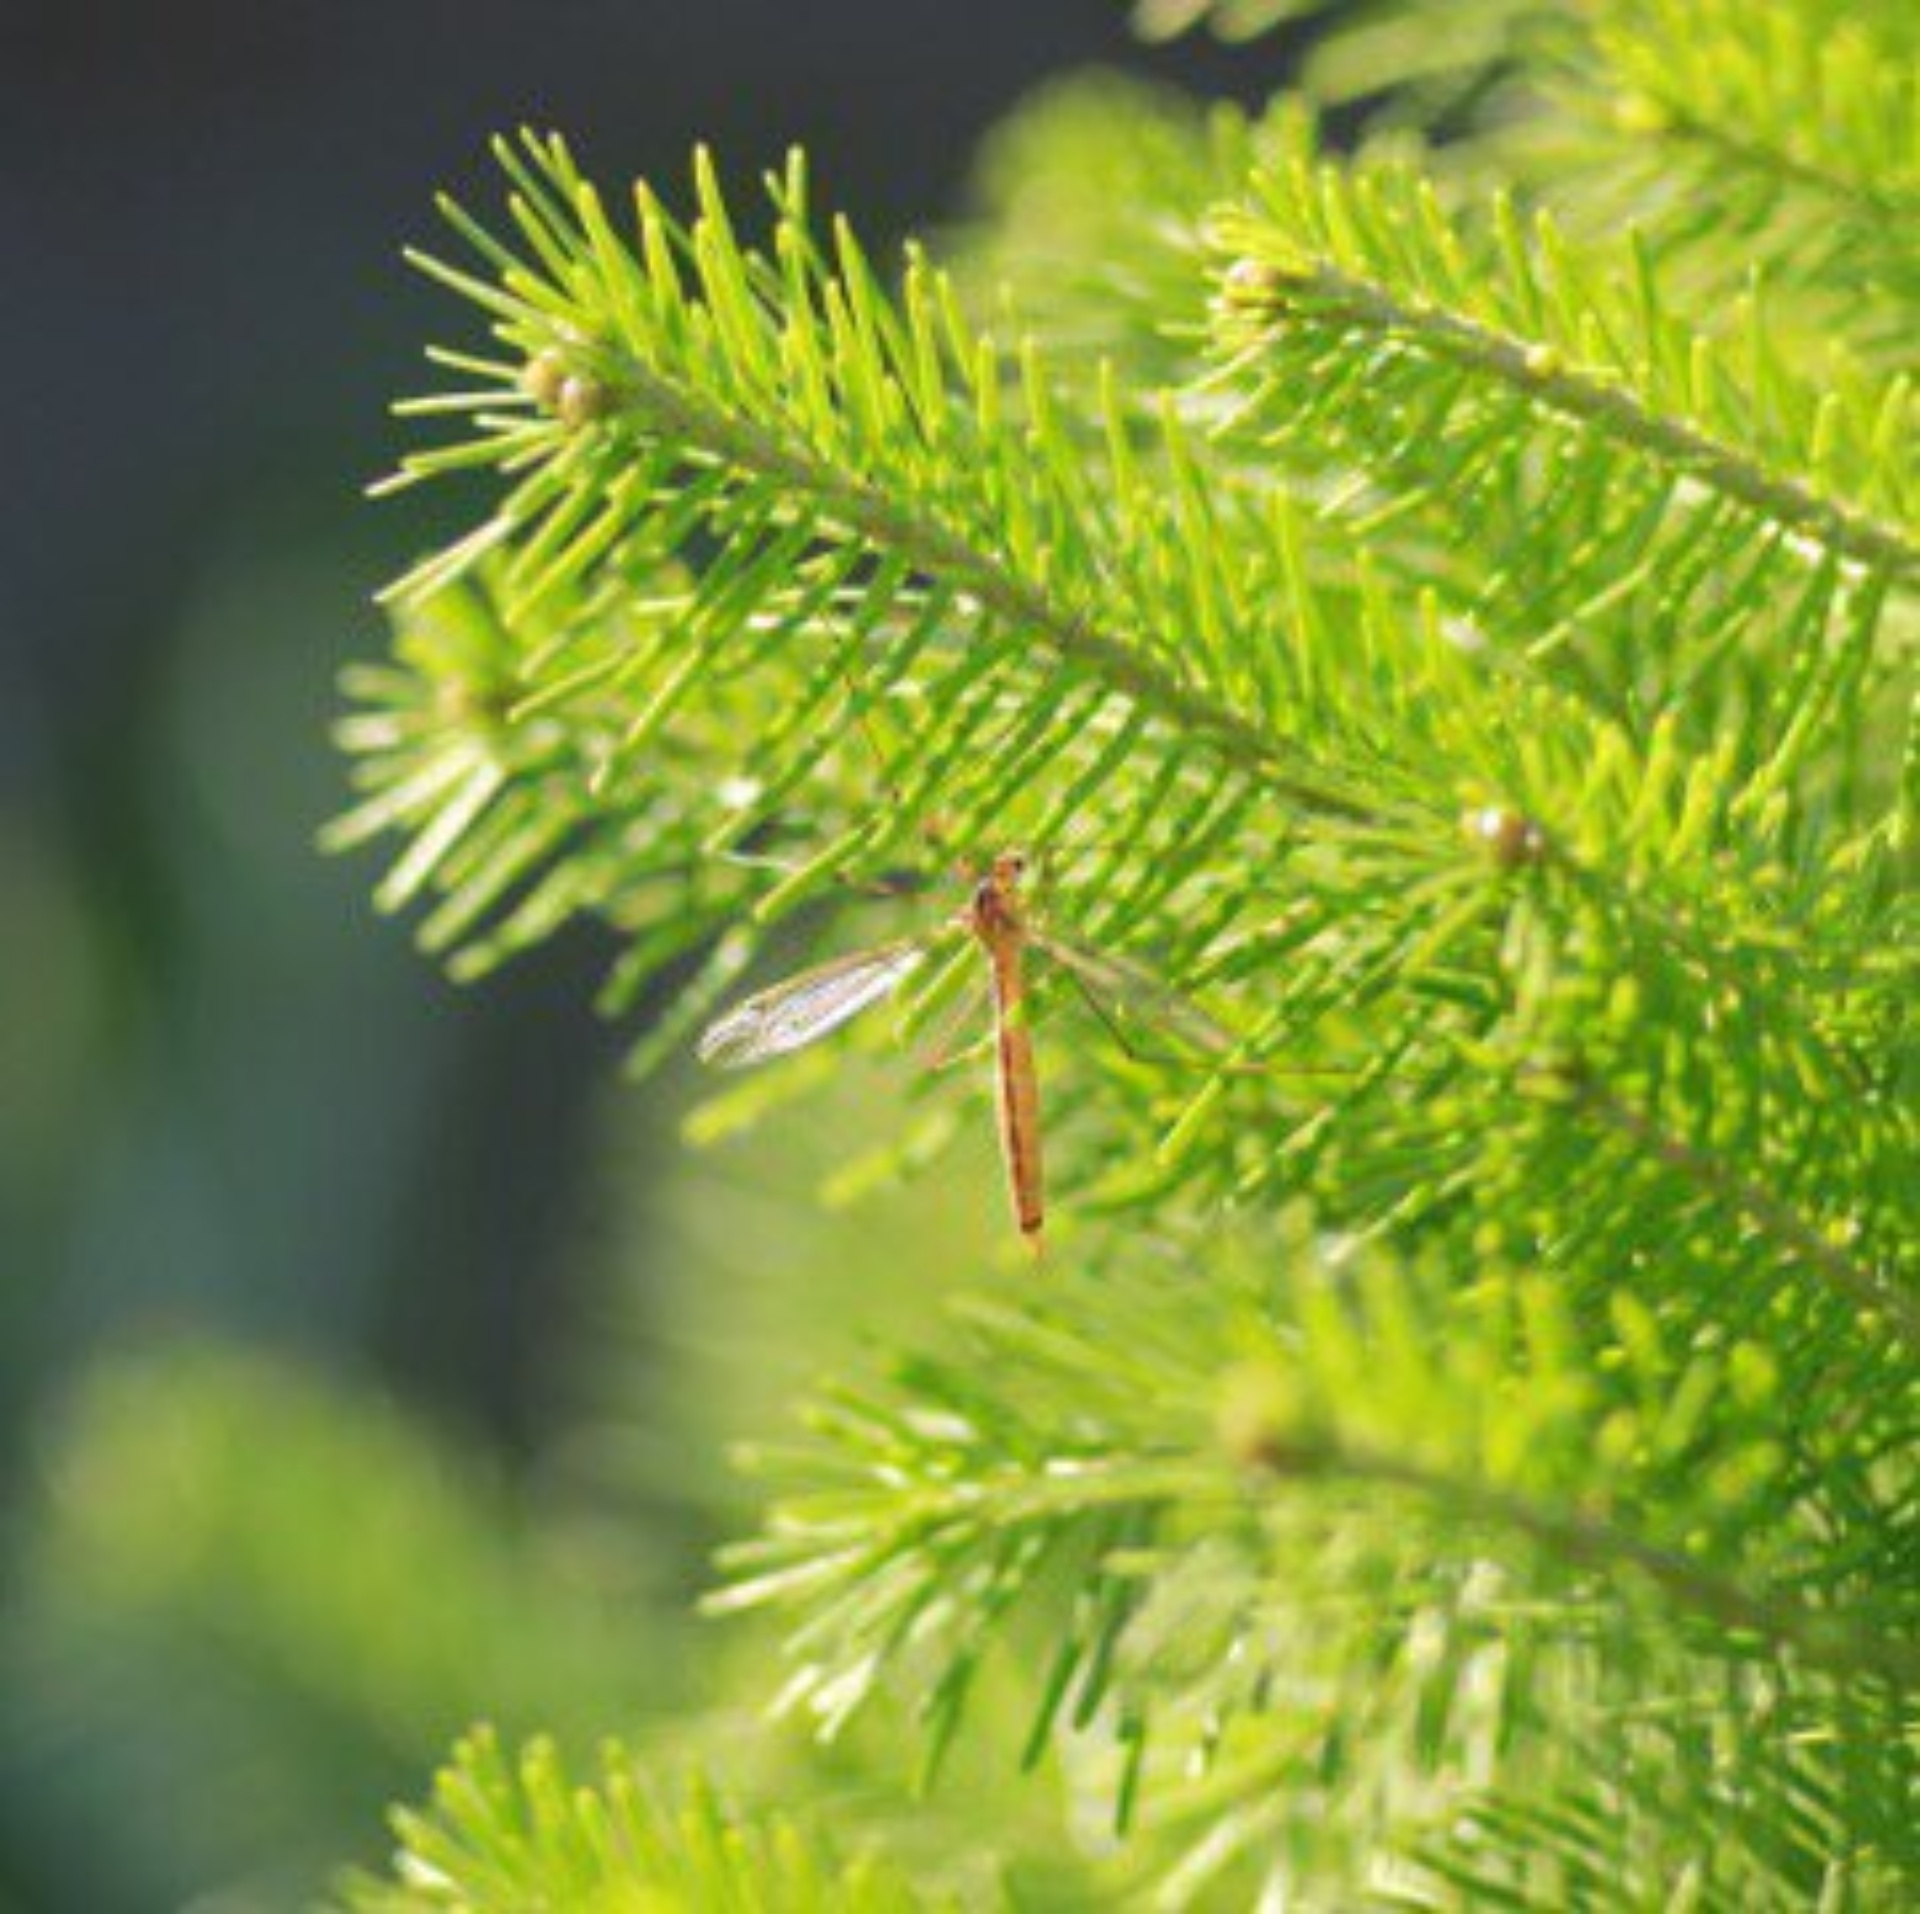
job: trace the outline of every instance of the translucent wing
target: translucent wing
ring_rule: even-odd
[[[1142,966],[1110,953],[1094,953],[1036,933],[1030,939],[1039,950],[1074,974],[1106,1006],[1122,1010],[1138,1022],[1169,1031],[1186,1042],[1212,1054],[1223,1054],[1233,1048],[1233,1038],[1221,1025],[1171,985]]]
[[[723,1067],[739,1067],[802,1048],[834,1030],[867,1007],[887,997],[926,957],[927,939],[906,940],[842,958],[797,975],[732,1007],[704,1032],[696,1049],[701,1061]]]

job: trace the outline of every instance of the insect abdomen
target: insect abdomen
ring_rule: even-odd
[[[1037,1080],[1029,1034],[1022,1021],[1022,991],[1018,957],[1008,952],[998,956],[994,970],[998,1033],[998,1107],[1002,1146],[1014,1217],[1021,1233],[1037,1244],[1044,1217],[1044,1187]]]

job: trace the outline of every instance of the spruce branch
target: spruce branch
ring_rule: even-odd
[[[1558,363],[1554,348],[1494,330],[1469,318],[1403,303],[1383,288],[1325,268],[1289,269],[1278,299],[1288,313],[1325,325],[1375,333],[1499,382],[1545,409],[1598,428],[1615,443],[1660,462],[1775,523],[1783,532],[1823,543],[1850,561],[1909,580],[1920,576],[1920,540],[1909,527],[1884,523],[1836,498],[1822,496],[1805,482],[1770,470],[1755,454],[1716,438],[1698,424],[1658,414],[1596,365],[1568,366]],[[1243,357],[1232,368],[1240,375],[1255,368]],[[1223,243],[1232,245],[1234,228],[1222,228]],[[1236,305],[1251,305],[1243,284]]]
[[[1596,1083],[1577,1080],[1574,1093],[1580,1106],[1658,1160],[1732,1208],[1787,1254],[1810,1267],[1869,1318],[1885,1318],[1908,1344],[1920,1349],[1920,1299],[1896,1279],[1856,1262],[1831,1238],[1770,1191],[1745,1178],[1710,1153],[1665,1132],[1639,1110]]]
[[[1344,362],[1383,350],[1422,353],[1461,372],[1460,406],[1487,385],[1596,433],[1602,441],[1743,507],[1781,532],[1830,549],[1844,560],[1910,583],[1920,576],[1920,529],[1912,518],[1913,391],[1903,380],[1857,392],[1801,389],[1752,318],[1742,367],[1731,350],[1671,316],[1645,257],[1575,247],[1543,213],[1524,238],[1509,206],[1497,201],[1487,224],[1499,247],[1469,236],[1442,212],[1431,184],[1407,170],[1376,165],[1356,175],[1298,164],[1257,174],[1245,207],[1218,217],[1216,243],[1234,265],[1223,298],[1224,383],[1247,390],[1253,415],[1313,404],[1311,388],[1282,387],[1262,369],[1274,341],[1297,327],[1312,334],[1341,393],[1355,383]]]
[[[1679,1550],[1656,1545],[1604,1519],[1552,1507],[1472,1481],[1439,1474],[1395,1457],[1309,1445],[1285,1447],[1284,1477],[1403,1489],[1453,1517],[1528,1538],[1554,1559],[1598,1570],[1610,1576],[1641,1574],[1683,1610],[1739,1637],[1766,1644],[1771,1652],[1796,1656],[1809,1666],[1842,1676],[1871,1678],[1900,1691],[1920,1688],[1920,1639],[1886,1630],[1879,1618],[1813,1610],[1789,1597],[1757,1593],[1701,1567]]]
[[[771,482],[790,500],[813,500],[824,523],[847,532],[972,596],[997,619],[1030,635],[1065,662],[1085,670],[1121,696],[1196,736],[1291,807],[1307,814],[1371,826],[1385,821],[1335,773],[1305,761],[1277,738],[1189,682],[1129,637],[1097,628],[931,514],[915,512],[854,475],[768,433],[740,414],[725,414],[631,360],[614,363],[598,401],[598,419],[616,420],[627,413],[689,455],[708,457]]]
[[[1420,1281],[1347,1271],[1336,1294],[1303,1267],[1258,1274],[1231,1261],[1202,1286],[1128,1261],[1103,1268],[1097,1326],[1069,1294],[1022,1306],[968,1305],[969,1351],[903,1362],[890,1389],[839,1392],[815,1414],[816,1449],[762,1453],[758,1470],[796,1489],[775,1504],[765,1539],[730,1552],[737,1581],[712,1605],[798,1610],[788,1699],[832,1735],[892,1677],[928,1694],[927,1733],[943,1747],[986,1656],[1038,1629],[1058,1644],[1029,1745],[1139,1723],[1129,1764],[1176,1765],[1192,1736],[1219,1766],[1207,1799],[1242,1798],[1271,1759],[1364,1795],[1372,1759],[1398,1760],[1285,1700],[1331,1686],[1374,1726],[1420,1718],[1426,1685],[1452,1682],[1457,1664],[1413,1644],[1528,1618],[1525,1669],[1503,1718],[1566,1732],[1567,1678],[1672,1655],[1676,1697],[1704,1681],[1715,1657],[1793,1685],[1811,1722],[1855,1694],[1910,1695],[1920,1676],[1910,1592],[1886,1582],[1866,1601],[1814,1597],[1762,1568],[1772,1529],[1791,1560],[1796,1498],[1771,1468],[1709,1484],[1685,1459],[1705,1430],[1669,1431],[1673,1467],[1654,1463],[1618,1426],[1640,1389],[1657,1425],[1669,1399],[1725,1422],[1700,1453],[1737,1452],[1734,1426],[1763,1426],[1739,1391],[1634,1376],[1651,1351],[1624,1313],[1612,1362],[1598,1364],[1545,1285],[1523,1280],[1447,1301]],[[1482,1619],[1462,1591],[1496,1573],[1500,1592]],[[1415,1762],[1471,1761],[1465,1749],[1426,1741]],[[1631,1786],[1647,1750],[1622,1748],[1620,1781]],[[1522,1347],[1525,1385],[1491,1389]],[[1223,1649],[1182,1653],[1170,1625]],[[1082,1591],[1069,1617],[1058,1606],[1063,1587]]]
[[[1724,500],[1676,515],[1669,482],[1615,469],[1603,489],[1578,465],[1543,483],[1522,432],[1481,440],[1492,469],[1476,477],[1431,425],[1435,380],[1384,358],[1328,419],[1315,414],[1278,449],[1289,464],[1284,479],[1316,503],[1316,541],[1344,524],[1357,548],[1403,572],[1409,591],[1436,590],[1449,620],[1487,643],[1486,666],[1550,683],[1612,725],[1677,718],[1703,746],[1722,750],[1736,736],[1748,770],[1776,783],[1788,755],[1804,757],[1816,716],[1879,646],[1900,644],[1900,615],[1883,635],[1884,582],[1851,585],[1837,562],[1807,572],[1802,542],[1777,533],[1756,539],[1749,514]],[[996,225],[967,238],[962,283],[981,283],[976,305],[999,312],[986,292],[1007,279],[1021,323],[1035,322],[1065,356],[1111,351],[1152,379],[1196,379],[1192,326],[1169,325],[1165,314],[1188,309],[1205,216],[1257,165],[1307,167],[1316,160],[1313,118],[1290,100],[1253,125],[1179,112],[1158,96],[1101,84],[1052,92],[1023,112],[995,148],[990,176]],[[1752,706],[1763,659],[1776,661],[1780,689],[1764,716]],[[1126,166],[1124,195],[1088,195],[1084,181]],[[1290,365],[1288,377],[1303,394],[1316,392],[1322,371],[1309,360]],[[1375,482],[1365,489],[1326,450],[1342,443]],[[1671,696],[1647,681],[1650,654],[1671,677]],[[1433,563],[1435,535],[1457,548],[1446,566]],[[1382,406],[1378,390],[1397,381],[1405,402]],[[1253,289],[1228,284],[1228,306]]]

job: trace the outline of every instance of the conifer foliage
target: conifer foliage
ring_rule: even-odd
[[[771,1498],[763,1534],[729,1549],[712,1608],[768,1613],[789,1645],[762,1690],[829,1740],[873,1712],[917,1723],[884,1812],[827,1789],[760,1822],[671,1771],[568,1793],[547,1754],[465,1750],[368,1907],[939,1905],[1021,1837],[949,1800],[904,1873],[870,1857],[961,1738],[994,1738],[1062,1828],[1047,1891],[1061,1905],[1893,1907],[1914,1894],[1920,1626],[1920,1330],[1911,873],[1920,769],[1912,712],[1920,537],[1913,343],[1920,331],[1920,36],[1911,7],[1812,0],[1437,0],[1336,11],[1299,94],[1248,120],[1103,82],[1041,102],[995,144],[979,219],[942,251],[879,264],[812,199],[804,163],[740,192],[701,154],[688,193],[602,194],[555,135],[502,140],[503,212],[444,208],[460,250],[418,262],[466,304],[481,341],[433,354],[454,387],[401,408],[431,431],[394,483],[479,475],[479,522],[391,588],[392,657],[351,673],[342,731],[362,792],[334,838],[397,845],[378,894],[463,978],[590,918],[619,939],[607,1008],[679,979],[635,1065],[672,1056],[763,952],[941,842],[1040,850],[1048,919],[1161,975],[1221,1038],[1176,1069],[1099,1039],[1047,1048],[1085,1012],[1063,988],[1036,1000],[1063,1226],[1044,1267],[929,1314],[924,1345],[822,1394],[800,1444],[753,1459]],[[935,1022],[960,973],[931,964],[853,1046]],[[1298,6],[1152,7],[1250,34]],[[1358,151],[1325,150],[1318,112],[1362,107]],[[942,1129],[917,1124],[899,1154],[920,1175]]]

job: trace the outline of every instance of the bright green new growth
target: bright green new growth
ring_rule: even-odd
[[[944,842],[1042,849],[1048,913],[1193,994],[1234,1040],[1211,1073],[1147,1068],[1040,998],[1061,1231],[1029,1300],[963,1304],[958,1339],[824,1399],[805,1445],[759,1460],[780,1500],[712,1603],[792,1617],[790,1708],[829,1736],[888,1696],[913,1704],[930,1774],[992,1680],[1024,1668],[1015,1748],[1126,1836],[1086,1866],[1102,1897],[1297,1894],[1310,1904],[1875,1907],[1912,1884],[1913,1693],[1920,1682],[1911,890],[1920,754],[1909,729],[1920,535],[1913,384],[1915,55],[1897,9],[1835,27],[1822,0],[1767,6],[1772,63],[1728,52],[1749,9],[1596,4],[1448,10],[1496,76],[1487,128],[1444,150],[1325,159],[1298,104],[1248,127],[1108,86],[1062,97],[999,145],[988,211],[943,271],[916,251],[895,279],[811,209],[796,160],[755,239],[702,158],[687,222],[647,191],[612,209],[553,138],[509,143],[506,236],[447,208],[478,264],[423,263],[491,321],[490,349],[434,355],[470,385],[406,409],[465,418],[466,436],[406,460],[403,481],[474,469],[497,475],[486,520],[395,587],[396,661],[350,680],[364,797],[337,837],[402,836],[382,902],[428,901],[424,939],[466,976],[589,916],[620,934],[610,1008],[686,958],[692,978],[635,1063],[678,1049],[780,925]],[[1355,31],[1417,37],[1431,11],[1392,5]],[[906,1007],[917,1028],[956,985],[945,968]]]
[[[771,1914],[932,1914],[955,1904],[917,1892],[903,1874],[868,1857],[845,1860],[787,1816],[746,1820],[702,1787],[673,1802],[638,1788],[628,1758],[616,1745],[604,1750],[596,1787],[572,1783],[552,1746],[536,1741],[510,1766],[491,1735],[482,1732],[465,1742],[436,1784],[433,1815],[404,1812],[395,1818],[401,1849],[392,1885],[367,1880],[351,1887],[353,1905],[369,1914],[450,1908],[466,1914],[520,1914],[536,1906],[590,1911],[594,1914],[666,1914],[685,1909],[766,1909]]]

